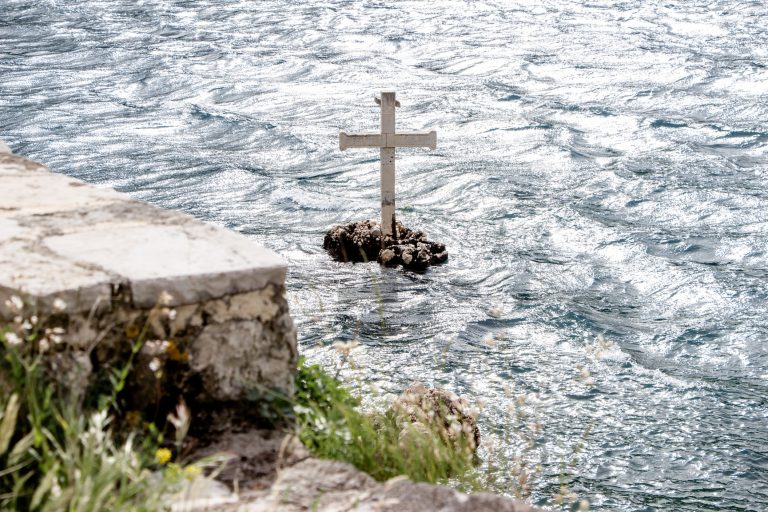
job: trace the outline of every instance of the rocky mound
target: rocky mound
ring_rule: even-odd
[[[466,399],[460,397],[448,390],[437,388],[428,388],[421,383],[415,382],[399,397],[393,402],[391,409],[401,421],[404,434],[408,432],[408,425],[415,426],[424,432],[435,432],[448,444],[452,444],[455,449],[467,448],[473,455],[477,451],[480,441],[480,433],[476,420],[477,412]]]
[[[382,237],[380,224],[372,219],[344,225],[338,225],[331,228],[325,235],[323,246],[335,260],[345,262],[364,262],[376,260],[382,265],[394,267],[400,265],[407,269],[418,270],[447,261],[448,254],[444,244],[427,240],[425,233],[408,229],[401,222],[396,222],[394,235]]]

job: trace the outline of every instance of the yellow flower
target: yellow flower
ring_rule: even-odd
[[[173,361],[184,363],[188,362],[189,358],[189,354],[186,350],[182,351],[173,340],[169,340],[166,351],[169,359]]]
[[[167,448],[161,448],[157,450],[156,449],[155,458],[159,464],[164,465],[169,462],[172,456],[171,450]]]
[[[189,480],[193,480],[202,474],[202,470],[199,466],[193,465],[184,467],[184,473],[185,477]]]

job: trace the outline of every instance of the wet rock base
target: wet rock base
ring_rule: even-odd
[[[383,265],[393,267],[400,265],[409,270],[424,270],[429,266],[444,263],[449,257],[444,244],[427,240],[426,234],[421,231],[412,230],[396,221],[394,236],[382,237],[380,224],[372,219],[359,222],[332,227],[325,235],[323,246],[334,260],[345,262],[360,262],[377,261]]]

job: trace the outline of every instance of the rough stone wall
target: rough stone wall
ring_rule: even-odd
[[[68,367],[62,354],[58,372],[67,379],[66,385],[78,384],[82,388],[125,364],[135,343],[142,346],[135,357],[134,368],[129,384],[133,408],[138,410],[154,408],[163,402],[174,401],[180,396],[193,403],[216,403],[235,402],[256,391],[265,389],[274,390],[290,395],[293,390],[293,370],[296,365],[295,331],[284,296],[284,287],[271,284],[260,290],[229,295],[195,304],[185,304],[174,307],[159,305],[149,309],[137,308],[120,296],[113,297],[108,308],[94,314],[61,312],[52,317],[55,324],[65,326],[60,352],[69,354],[68,360],[82,364],[80,370]]]
[[[76,387],[94,386],[132,359],[134,370],[127,385],[136,410],[156,408],[162,400],[176,400],[179,394],[192,403],[236,402],[260,390],[275,390],[291,395],[297,356],[295,330],[285,298],[286,264],[279,256],[236,234],[180,213],[158,209],[107,189],[98,188],[50,171],[40,164],[9,153],[6,146],[0,144],[0,322],[15,325],[22,317],[38,319],[36,329],[59,332],[45,346],[54,375]],[[22,312],[6,301],[17,295],[24,303]]]

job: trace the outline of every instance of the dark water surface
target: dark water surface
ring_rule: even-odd
[[[532,502],[550,504],[561,476],[576,475],[569,488],[598,510],[768,510],[768,4],[762,1],[339,2],[237,1],[0,1],[0,136],[13,150],[67,174],[232,228],[281,253],[290,263],[289,291],[302,349],[313,360],[333,364],[339,357],[328,345],[335,340],[359,340],[356,358],[368,382],[394,394],[416,379],[486,400],[482,429],[510,466],[519,458],[542,467],[532,479]],[[400,92],[399,129],[438,129],[438,150],[398,150],[399,218],[449,245],[450,263],[422,274],[330,262],[319,246],[329,225],[378,215],[378,151],[338,152],[338,130],[377,130],[379,113],[371,97],[382,88]],[[532,449],[513,440],[533,436]],[[583,452],[573,455],[580,438],[585,438]]]

